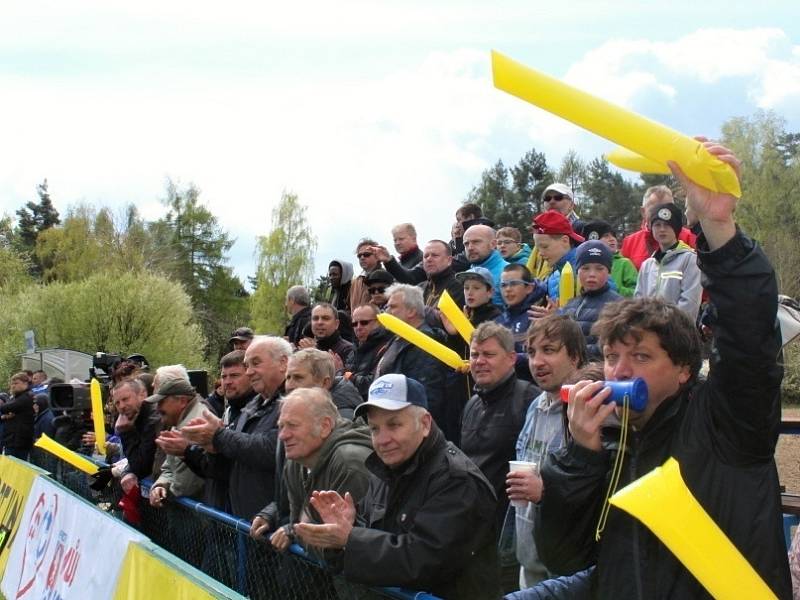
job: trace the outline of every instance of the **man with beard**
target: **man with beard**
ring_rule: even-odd
[[[115,385],[112,391],[112,397],[118,416],[114,427],[120,436],[123,453],[127,460],[127,469],[120,482],[122,489],[126,493],[142,479],[152,474],[156,448],[156,439],[161,429],[161,417],[153,404],[146,401],[146,387],[137,379],[126,379]]]

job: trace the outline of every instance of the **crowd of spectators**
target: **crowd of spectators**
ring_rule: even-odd
[[[220,359],[220,380],[208,399],[198,395],[180,364],[159,368],[152,382],[136,371],[114,383],[111,394],[116,417],[111,427],[120,440],[114,473],[127,493],[152,476],[149,504],[160,508],[174,496],[190,496],[252,523],[251,534],[283,552],[294,541],[352,582],[425,590],[444,598],[686,598],[706,597],[702,586],[653,534],[632,517],[606,504],[615,457],[623,454],[619,489],[674,456],[679,460],[685,480],[705,509],[779,598],[791,596],[780,514],[780,496],[774,460],[782,371],[777,359],[781,342],[775,328],[777,284],[762,250],[733,223],[734,197],[701,188],[675,170],[687,196],[688,229],[668,187],[656,186],[643,194],[641,230],[622,238],[615,224],[578,217],[572,191],[563,182],[548,186],[541,199],[547,210],[533,218],[529,233],[486,219],[476,204],[458,207],[449,240],[432,238],[419,248],[415,226],[404,222],[390,230],[396,255],[370,237],[355,243],[359,274],[345,258],[329,261],[327,296],[313,301],[307,288],[297,284],[286,292],[286,331],[260,335],[243,326],[231,334],[231,351]],[[5,453],[25,458],[37,433],[53,425],[46,397],[34,401],[35,378],[20,372],[10,379],[11,395],[1,407]],[[610,402],[602,380],[627,380],[644,378],[650,395],[644,411],[631,411],[629,442],[620,444],[623,409]],[[454,350],[468,361],[464,370],[450,368],[417,346],[383,328],[377,316],[384,312]],[[470,341],[464,340],[436,305],[445,289],[475,328]],[[714,342],[707,379],[699,374],[703,349],[698,331],[703,289]],[[738,170],[738,161],[726,148],[707,142],[708,151]],[[576,274],[573,288],[562,272],[568,264]],[[572,383],[567,405],[560,391]],[[528,466],[509,470],[511,460]]]

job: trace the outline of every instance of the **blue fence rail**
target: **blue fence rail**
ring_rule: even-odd
[[[250,522],[233,516],[188,498],[170,500],[163,508],[152,508],[145,496],[140,503],[142,520],[138,528],[155,543],[230,588],[255,600],[267,599],[274,600],[366,600],[377,599],[412,600],[439,600],[435,595],[396,588],[372,588],[353,583],[332,574],[306,553],[303,548],[294,543],[286,553],[276,552],[267,542],[254,540],[249,536]],[[52,473],[54,479],[101,509],[121,518],[121,510],[117,507],[122,495],[118,485],[112,485],[99,492],[91,490],[88,476],[35,447],[29,461]],[[143,496],[148,493],[147,481],[143,483]]]

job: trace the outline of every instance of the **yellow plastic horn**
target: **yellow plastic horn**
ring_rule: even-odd
[[[457,306],[447,290],[444,290],[438,302],[438,307],[441,311],[453,325],[467,344],[470,344],[472,334],[474,330],[473,326],[464,314],[461,309]]]
[[[741,194],[740,184],[735,172],[729,165],[712,156],[699,142],[677,131],[614,104],[598,98],[542,73],[527,67],[497,52],[492,50],[493,81],[496,87],[550,112],[648,159],[665,166],[668,160],[676,162],[687,176],[695,182],[713,191],[731,194],[738,198]]]
[[[697,501],[682,479],[679,464],[674,458],[669,458],[664,464],[620,490],[610,500],[611,504],[627,512],[639,520],[652,531],[687,568],[712,596],[718,599],[733,599],[746,598],[755,600],[776,598],[772,591]]]
[[[43,449],[73,466],[77,469],[91,475],[96,474],[99,470],[98,466],[83,456],[69,449],[55,441],[45,434],[42,434],[40,438],[36,441],[35,446]]]
[[[604,156],[611,163],[620,168],[641,173],[666,174],[672,173],[665,164],[656,162],[628,150],[618,145]]]
[[[573,269],[571,263],[567,262],[562,266],[559,282],[559,307],[565,306],[575,295],[575,278]]]
[[[93,377],[90,386],[90,391],[95,438],[96,438],[96,447],[99,454],[104,456],[106,455],[105,444],[106,439],[104,414],[101,387],[99,381]]]
[[[386,313],[382,313],[377,316],[380,323],[388,330],[418,347],[454,369],[459,369],[469,362],[464,361],[456,352],[433,339],[418,330],[412,326],[393,316]]]

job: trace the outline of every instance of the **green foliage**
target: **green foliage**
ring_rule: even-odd
[[[306,220],[306,207],[300,204],[298,198],[294,193],[283,192],[279,205],[272,211],[272,220],[270,234],[258,238],[257,257],[256,288],[251,298],[252,325],[259,332],[277,334],[282,334],[286,321],[284,305],[286,292],[293,285],[307,285],[312,281],[314,258],[317,242]]]
[[[584,179],[586,178],[587,167],[585,162],[580,158],[575,150],[570,149],[564,157],[560,167],[555,177],[555,180],[565,184],[572,189],[578,213],[580,214],[583,208],[584,195],[583,190]]]
[[[205,343],[200,328],[194,321],[190,300],[181,286],[160,276],[147,274],[99,273],[75,282],[31,286],[19,292],[2,296],[3,305],[14,309],[0,312],[0,368],[6,375],[20,366],[17,354],[24,351],[23,331],[30,329],[35,331],[38,345],[42,347],[63,347],[90,353],[97,351],[128,353],[140,352],[146,356],[153,366],[182,363],[192,368],[205,368],[201,349]]]
[[[36,187],[39,198],[39,203],[30,201],[24,206],[16,211],[18,219],[17,226],[14,232],[14,241],[20,254],[31,257],[29,262],[31,274],[37,277],[41,276],[42,271],[41,266],[34,255],[37,238],[43,232],[60,223],[59,214],[53,205],[49,193],[46,179]]]
[[[586,165],[584,179],[581,185],[584,196],[584,209],[581,214],[590,215],[592,219],[603,219],[614,225],[618,233],[634,231],[639,227],[640,219],[640,195],[633,184],[628,181],[618,172],[612,171],[608,162],[603,157],[598,157]]]

